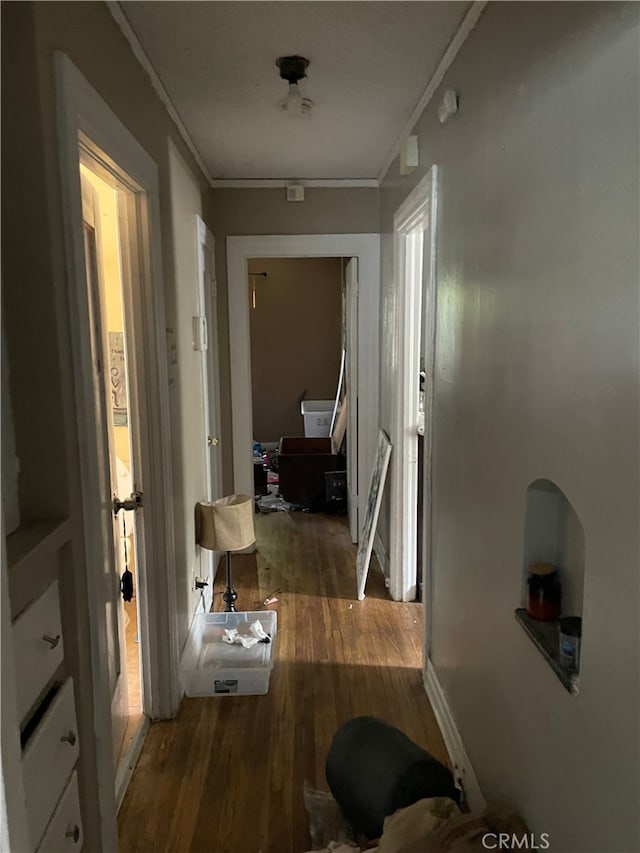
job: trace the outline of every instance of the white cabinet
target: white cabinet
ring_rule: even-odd
[[[59,802],[36,853],[79,853],[82,847],[83,841],[82,825],[80,811],[77,773],[74,771],[68,784]]]
[[[20,762],[30,853],[37,850],[52,853],[81,850],[82,835],[76,766],[80,749],[76,717],[73,679],[69,677],[61,684],[64,674],[64,649],[58,580],[53,580],[41,595],[27,606],[13,623],[11,629],[14,662],[17,716],[21,724],[23,747]],[[32,549],[29,553],[40,564],[52,555]],[[53,537],[50,541],[52,554],[58,553]]]
[[[75,712],[73,681],[69,678],[54,699],[25,746],[22,759],[24,787],[30,836],[33,846],[37,845],[68,781],[79,754],[78,733]]]
[[[22,721],[63,660],[64,655],[59,598],[58,582],[54,581],[43,594],[20,615],[13,625],[12,630],[16,678],[17,706],[18,718]]]

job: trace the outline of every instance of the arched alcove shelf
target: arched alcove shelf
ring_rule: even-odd
[[[579,671],[564,666],[559,653],[559,621],[547,622],[532,618],[527,611],[528,588],[527,583],[530,568],[533,563],[550,563],[556,568],[561,588],[561,616],[582,617],[585,564],[585,536],[582,524],[567,495],[549,479],[537,479],[527,487],[520,607],[515,610],[516,617],[545,659],[568,690],[577,694]]]

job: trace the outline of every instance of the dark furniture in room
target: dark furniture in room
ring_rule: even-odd
[[[343,454],[333,452],[332,438],[328,437],[297,437],[285,436],[280,439],[279,452],[279,479],[280,495],[288,502],[314,510],[323,509],[326,498],[325,472],[345,470],[345,458]]]

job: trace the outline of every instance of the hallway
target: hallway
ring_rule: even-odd
[[[269,692],[266,696],[199,699],[184,699],[177,720],[152,725],[119,815],[120,852],[127,853],[301,853],[309,848],[308,819],[303,803],[303,781],[325,791],[324,761],[333,732],[347,719],[362,714],[377,715],[400,728],[440,760],[447,760],[445,748],[421,681],[422,605],[394,603],[388,598],[381,575],[372,564],[365,601],[355,599],[355,553],[344,517],[285,512],[256,516],[257,554],[234,557],[234,577],[239,609],[252,609],[278,586],[278,634]],[[216,610],[221,607],[221,569],[215,591]]]

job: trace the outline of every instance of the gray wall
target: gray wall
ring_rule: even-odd
[[[421,167],[402,179],[394,162],[382,186],[383,282],[382,426],[390,429],[391,378],[387,370],[392,343],[388,320],[393,303],[392,264],[393,212],[434,162],[441,167],[434,437],[432,659],[485,795],[513,799],[534,831],[548,832],[557,853],[627,853],[638,850],[638,514],[639,172],[638,5],[634,3],[490,4],[418,124]],[[584,628],[580,695],[572,697],[562,686],[513,617],[520,600],[526,488],[535,478],[550,478],[567,494],[585,530]],[[443,128],[435,111],[446,87],[458,91],[460,112]]]
[[[284,188],[267,189],[213,189],[209,191],[205,211],[205,218],[215,237],[216,249],[216,268],[218,284],[218,303],[223,456],[224,464],[224,489],[229,492],[233,487],[232,442],[229,349],[226,246],[226,236],[296,234],[328,234],[377,233],[379,226],[379,191],[375,188],[306,188],[304,203],[287,202]]]

